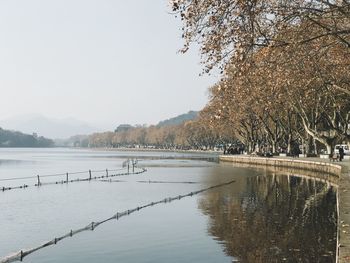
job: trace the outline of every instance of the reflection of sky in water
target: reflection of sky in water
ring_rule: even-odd
[[[17,165],[25,163],[34,163],[34,161],[17,160],[12,160],[0,159],[0,166],[6,166]]]
[[[107,218],[115,213],[167,197],[184,194],[231,180],[236,180],[232,185],[216,189],[201,195],[146,209],[116,222],[107,223],[95,231],[82,234],[67,240],[54,247],[43,249],[25,259],[26,262],[82,262],[86,263],[99,262],[231,262],[236,256],[244,262],[333,262],[330,252],[335,251],[335,191],[331,188],[324,188],[325,184],[302,178],[289,177],[268,171],[235,167],[204,161],[209,155],[198,155],[166,153],[94,151],[62,149],[17,149],[0,149],[0,159],[9,160],[10,164],[0,165],[0,178],[28,175],[59,173],[67,171],[83,171],[110,168],[118,169],[126,158],[136,157],[148,168],[148,172],[140,175],[117,178],[116,182],[91,181],[64,185],[54,185],[17,190],[0,193],[1,216],[0,257],[18,249],[33,246],[96,220]],[[139,183],[139,181],[174,182],[196,182],[195,184],[181,183]],[[13,165],[16,160],[22,160]]]
[[[139,166],[152,167],[204,167],[210,165],[206,160],[214,160],[216,156],[205,154],[194,154],[166,152],[132,152],[124,151],[120,152],[114,151],[90,150],[82,149],[68,149],[56,148],[48,149],[6,148],[0,148],[0,179],[18,177],[23,177],[52,174],[93,170],[118,169],[122,167],[124,160],[133,158],[138,159]],[[2,184],[0,181],[0,186],[7,186]],[[21,183],[31,183],[27,181]],[[185,159],[190,157],[191,160]]]
[[[213,165],[213,164],[208,163],[208,161],[193,159],[195,160],[188,160],[168,159],[141,159],[139,162],[140,165],[144,167],[194,167],[209,167]]]
[[[166,167],[168,163],[177,164],[175,159],[159,159],[150,161],[159,166],[150,168],[147,173],[135,176],[125,176],[120,183],[116,182],[112,183],[97,181],[74,183],[66,185],[52,185],[5,192],[1,193],[0,204],[2,211],[0,219],[1,230],[0,241],[0,257],[17,249],[34,246],[72,229],[84,226],[94,220],[100,220],[108,217],[116,212],[131,208],[168,197],[191,192],[206,187],[208,167],[187,167],[175,166],[170,169]],[[117,222],[110,222],[93,232],[88,232],[67,240],[54,247],[41,250],[25,259],[28,262],[117,262],[230,262],[231,258],[221,251],[221,247],[206,232],[207,222],[206,217],[197,210],[197,196],[176,202],[147,209],[129,217],[124,218]],[[101,167],[120,167],[124,159],[118,158],[88,158],[88,161],[66,157],[57,159],[48,153],[45,159],[50,159],[50,165],[46,167],[46,162],[37,162],[26,168],[26,174],[35,174],[37,170],[58,171],[62,172],[62,168],[70,166],[70,170],[77,171],[89,168],[99,169]],[[199,183],[193,184],[158,184],[137,183],[142,180],[169,181],[169,182],[194,181]],[[19,164],[16,170],[16,174],[21,174],[24,164]],[[32,159],[39,159],[46,154],[40,152]],[[179,164],[189,162],[180,159]],[[2,166],[1,171],[8,169]],[[106,157],[111,153],[106,152]],[[165,166],[161,165],[165,160]],[[97,154],[92,152],[93,157]]]

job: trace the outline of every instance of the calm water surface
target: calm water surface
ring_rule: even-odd
[[[43,249],[25,258],[24,262],[75,262],[79,263],[106,262],[254,262],[335,262],[337,216],[336,205],[336,189],[331,185],[311,179],[297,177],[280,172],[240,167],[215,163],[210,155],[158,152],[124,152],[57,149],[0,149],[0,179],[67,172],[121,168],[122,162],[128,158],[137,157],[140,165],[149,169],[144,174],[119,177],[117,182],[96,181],[47,186],[0,192],[0,258],[20,249],[33,247],[94,221],[103,220],[118,212],[169,197],[187,193],[231,180],[236,180],[233,184],[177,201],[148,208],[116,221],[107,222],[92,232],[88,231],[63,241],[55,246]],[[25,183],[32,184],[36,182],[30,179],[18,181],[0,181],[0,187]],[[149,180],[169,183],[140,183]],[[58,178],[44,178],[48,181]]]

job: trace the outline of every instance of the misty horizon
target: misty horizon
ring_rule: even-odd
[[[0,2],[0,27],[3,37],[0,46],[0,67],[2,74],[0,81],[4,99],[0,105],[0,120],[40,114],[51,119],[61,119],[72,118],[103,129],[122,123],[139,124],[154,124],[160,121],[189,111],[202,109],[207,102],[207,90],[215,81],[216,77],[207,75],[199,76],[202,70],[197,47],[185,54],[178,53],[183,44],[179,27],[180,21],[170,14],[170,8],[165,1],[142,2],[138,1],[118,2],[88,0],[49,2],[33,1]]]
[[[40,114],[24,114],[4,119],[0,119],[0,128],[31,134],[35,133],[41,136],[53,139],[65,139],[77,135],[89,135],[97,132],[114,131],[120,124],[129,124],[133,126],[147,126],[156,125],[162,121],[173,118],[179,115],[187,113],[185,112],[157,121],[156,123],[117,123],[112,121],[103,124],[91,123],[71,117],[63,118],[53,118]]]

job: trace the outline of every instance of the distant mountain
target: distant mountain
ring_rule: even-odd
[[[163,121],[160,121],[157,125],[158,127],[169,126],[178,125],[183,123],[187,121],[193,120],[197,118],[199,113],[198,111],[189,111],[188,113],[182,114],[177,116],[173,118],[168,119]]]
[[[129,124],[120,124],[115,130],[115,132],[119,132],[126,131],[133,128],[135,127]]]
[[[39,115],[28,115],[4,120],[0,120],[0,126],[5,127],[12,130],[18,130],[29,134],[36,133],[46,137],[54,139],[59,138],[68,138],[74,135],[79,134],[90,134],[94,132],[98,132],[100,130],[88,124],[78,120],[72,118],[62,119],[50,119],[46,117]]]
[[[35,134],[31,135],[22,133],[17,131],[3,130],[5,129],[0,128],[0,147],[51,147],[55,144],[52,140],[45,138],[41,136],[40,137]]]

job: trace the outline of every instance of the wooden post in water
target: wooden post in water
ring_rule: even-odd
[[[91,173],[91,170],[89,170],[89,179],[90,181],[92,177]]]
[[[66,174],[66,182],[68,185],[69,176],[68,175],[68,171]]]
[[[129,159],[128,161],[128,167],[127,165],[128,171],[128,175],[129,173],[129,168],[130,164],[129,163]]]
[[[37,186],[39,187],[41,183],[40,182],[40,177],[41,176],[37,175]]]
[[[108,177],[108,169],[106,169],[106,177]]]

